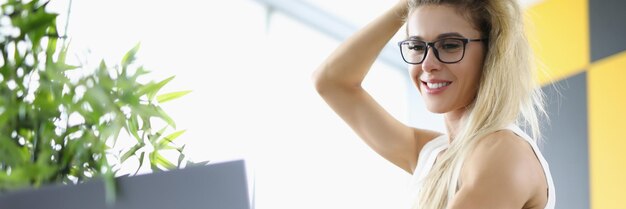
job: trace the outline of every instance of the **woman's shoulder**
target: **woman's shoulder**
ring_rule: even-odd
[[[491,193],[497,193],[505,196],[502,197],[515,197],[523,199],[527,201],[536,197],[539,192],[546,191],[547,186],[541,164],[536,156],[532,147],[527,141],[510,130],[506,129],[491,133],[479,140],[472,152],[469,154],[464,163],[460,178],[461,185],[469,186],[476,185],[492,185],[493,187],[486,187],[483,189],[489,189]]]
[[[465,163],[470,164],[469,168],[476,168],[469,170],[482,171],[479,169],[497,169],[502,171],[507,170],[517,173],[525,173],[533,170],[542,171],[540,163],[530,143],[523,138],[507,128],[487,135],[479,140],[473,150],[469,155]]]
[[[474,149],[474,153],[480,155],[481,153],[485,154],[489,154],[496,155],[503,154],[507,155],[514,154],[530,154],[534,157],[534,153],[532,147],[526,140],[511,130],[507,129],[503,129],[486,135],[478,141]]]

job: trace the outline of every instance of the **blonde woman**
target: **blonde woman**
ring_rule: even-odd
[[[554,187],[548,165],[537,147],[535,139],[539,137],[538,113],[543,113],[541,93],[533,79],[531,53],[523,31],[522,11],[515,0],[401,0],[392,8],[359,31],[337,48],[318,69],[314,76],[317,91],[339,116],[374,150],[389,161],[413,175],[414,201],[413,209],[553,209],[555,204]],[[413,82],[419,91],[429,111],[443,114],[447,130],[445,134],[429,130],[409,127],[392,117],[360,86],[380,51],[405,22],[407,39],[398,44],[404,61],[408,63],[408,69]],[[525,134],[516,124],[526,124],[533,132],[532,137]]]

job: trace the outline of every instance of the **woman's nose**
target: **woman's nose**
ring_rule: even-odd
[[[438,70],[441,66],[441,63],[436,56],[436,54],[433,48],[431,47],[429,47],[428,51],[424,60],[421,64],[422,70],[426,72],[430,72],[434,70]]]

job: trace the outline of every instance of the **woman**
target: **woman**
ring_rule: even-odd
[[[319,93],[332,108],[369,146],[386,159],[413,175],[415,191],[414,208],[429,209],[486,209],[554,208],[554,188],[548,166],[534,140],[514,125],[521,122],[532,129],[535,139],[539,136],[537,112],[543,113],[540,89],[535,84],[531,64],[531,52],[524,34],[522,12],[515,0],[401,0],[392,8],[362,29],[337,48],[318,69],[314,76],[315,84]],[[420,93],[429,111],[444,114],[447,134],[405,126],[387,113],[360,85],[380,51],[405,22],[407,39],[399,44],[403,60],[408,63],[411,78]]]

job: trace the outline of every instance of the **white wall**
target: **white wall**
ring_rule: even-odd
[[[256,180],[256,205],[258,209],[299,208],[406,208],[406,191],[409,175],[371,151],[323,101],[314,90],[310,77],[317,65],[340,43],[279,13],[274,13],[267,22],[265,8],[250,0],[209,1],[185,0],[174,1],[82,0],[73,2],[69,34],[75,59],[95,64],[103,57],[111,63],[121,60],[121,56],[137,42],[143,43],[138,60],[153,72],[151,79],[162,79],[172,75],[178,76],[164,91],[193,90],[192,94],[164,105],[166,109],[177,122],[179,129],[188,129],[180,141],[187,143],[187,152],[195,161],[243,158],[249,161]],[[407,123],[441,130],[440,118],[426,112],[412,87],[407,85],[404,75],[377,61],[365,82],[365,87],[392,115]],[[321,6],[361,26],[394,2],[378,0],[360,7],[359,11],[351,10],[348,3],[317,2]],[[53,7],[65,13],[64,1],[53,1]],[[409,108],[412,115],[423,116],[409,121]],[[413,102],[408,101],[411,93]]]

